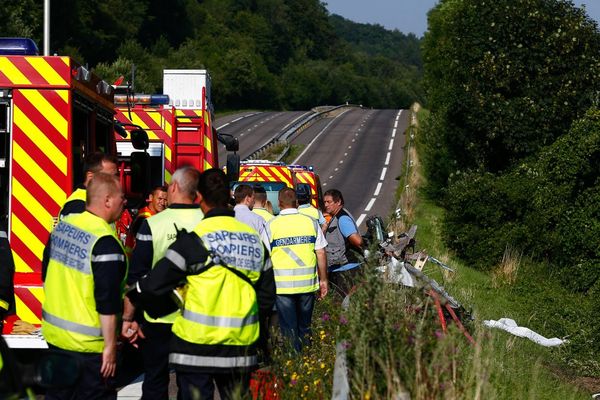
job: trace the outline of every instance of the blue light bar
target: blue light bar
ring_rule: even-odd
[[[34,56],[39,55],[39,51],[37,46],[35,42],[31,39],[25,38],[0,38],[0,54],[5,56],[10,55],[16,55],[23,56],[27,55]]]

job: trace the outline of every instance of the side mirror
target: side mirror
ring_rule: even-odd
[[[240,156],[237,154],[233,154],[229,153],[227,156],[227,162],[226,167],[227,171],[227,175],[229,182],[235,182],[239,180],[240,160]]]
[[[149,192],[151,183],[150,168],[150,155],[145,151],[136,151],[131,153],[131,191],[135,193],[145,193]]]
[[[227,134],[223,134],[217,133],[216,136],[219,142],[220,142],[225,145],[227,151],[235,152],[239,151],[239,140],[231,135]]]
[[[127,138],[128,134],[125,128],[120,123],[116,122],[114,124],[114,129],[121,137],[126,138]]]
[[[147,150],[149,146],[149,139],[146,131],[142,129],[138,128],[134,129],[130,132],[131,134],[131,142],[133,146],[136,150]]]

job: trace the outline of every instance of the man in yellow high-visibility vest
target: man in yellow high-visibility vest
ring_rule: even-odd
[[[127,265],[124,250],[111,225],[121,214],[125,201],[117,176],[97,172],[87,185],[86,210],[82,213],[69,215],[59,222],[52,232],[44,254],[42,275],[44,280],[45,298],[42,309],[42,333],[50,347],[70,353],[81,360],[80,377],[74,386],[66,389],[48,389],[46,399],[116,399],[116,391],[111,381],[116,371],[117,347],[117,315],[121,313],[122,301]]]
[[[234,211],[228,208],[229,187],[225,173],[219,169],[208,169],[201,174],[198,186],[199,202],[205,218],[190,232],[179,231],[177,238],[169,247],[164,256],[145,277],[136,283],[127,295],[133,303],[146,304],[146,311],[155,317],[148,305],[185,281],[185,300],[182,313],[175,318],[169,360],[176,372],[180,399],[213,399],[215,383],[222,400],[248,396],[250,372],[258,366],[257,347],[260,332],[259,323],[260,315],[269,312],[273,305],[275,293],[272,269],[267,261],[268,251],[257,232],[246,224],[236,220]],[[242,386],[242,394],[235,395],[235,387]]]
[[[278,198],[280,214],[267,224],[267,233],[271,246],[271,259],[275,276],[276,290],[276,306],[281,330],[283,335],[290,339],[295,350],[300,351],[303,345],[309,341],[312,316],[315,298],[315,292],[319,291],[319,298],[325,297],[328,291],[328,285],[325,248],[327,244],[317,220],[306,215],[299,213],[296,207],[297,201],[295,190],[289,188],[280,189]]]

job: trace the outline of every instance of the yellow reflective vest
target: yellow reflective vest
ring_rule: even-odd
[[[83,201],[85,204],[87,197],[87,193],[86,189],[78,188],[73,192],[71,193],[65,201],[59,213],[59,215],[61,215],[63,209],[66,204],[72,201],[79,200]]]
[[[279,295],[308,293],[316,291],[319,287],[317,271],[317,260],[315,250],[315,244],[319,227],[316,220],[300,213],[280,214],[266,225],[271,247],[271,259],[275,276],[276,292]]]
[[[177,365],[197,367],[224,368],[250,367],[257,364],[256,354],[248,353],[245,348],[254,344],[259,336],[259,319],[257,297],[253,286],[258,280],[263,268],[265,255],[263,243],[254,229],[230,216],[215,216],[202,220],[194,230],[207,248],[212,251],[214,258],[209,258],[206,262],[216,264],[198,275],[187,275],[187,288],[183,314],[177,317],[173,326],[173,332],[178,338],[195,345],[201,345],[195,354],[170,353],[170,362]],[[221,349],[229,347],[233,351],[217,354],[210,347],[215,346]]]
[[[106,221],[86,211],[80,214],[71,214],[59,222],[51,234],[49,261],[44,285],[45,297],[42,309],[42,333],[48,343],[65,350],[94,353],[102,353],[104,345],[99,316],[97,311],[94,293],[94,280],[92,268],[92,250],[97,241],[104,236],[112,236],[116,238],[114,230]],[[107,255],[101,257],[119,257],[116,255]]]
[[[274,216],[274,215],[270,213],[264,208],[262,208],[254,207],[252,211],[265,219],[266,222],[268,222],[275,217]]]
[[[311,217],[318,221],[319,219],[319,211],[320,210],[310,205],[306,207],[298,207],[298,212],[300,213]]]
[[[177,234],[176,226],[178,230],[184,228],[188,231],[192,231],[202,219],[204,215],[200,208],[168,208],[163,211],[152,216],[146,219],[152,233],[153,258],[152,263],[152,269],[156,265],[159,260],[164,257],[165,253],[170,245],[175,241]],[[180,313],[177,311],[163,317],[154,319],[144,312],[144,316],[148,322],[173,323],[176,317]]]

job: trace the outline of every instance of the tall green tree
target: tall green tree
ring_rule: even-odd
[[[533,154],[565,133],[573,120],[581,116],[595,100],[600,86],[600,37],[595,23],[569,0],[442,0],[429,14],[429,32],[425,34],[423,45],[425,76],[429,104],[436,124],[425,139],[433,151],[428,164],[429,177],[437,187],[445,187],[450,174],[469,169],[479,169],[492,172],[503,171],[520,160]]]

